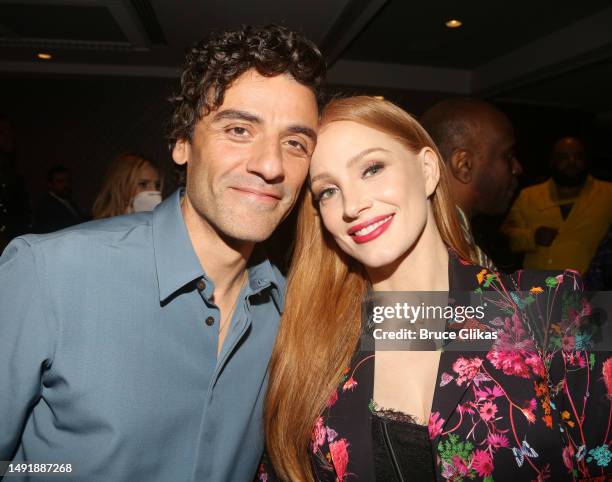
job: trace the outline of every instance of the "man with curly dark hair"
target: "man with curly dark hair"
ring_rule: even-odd
[[[318,88],[326,70],[320,51],[302,36],[277,25],[260,28],[248,27],[213,34],[188,52],[179,93],[175,96],[169,134],[174,162],[186,167],[186,185],[151,212],[96,221],[48,235],[28,235],[11,242],[0,261],[0,421],[0,459],[29,464],[44,462],[57,464],[59,470],[89,481],[210,481],[251,480],[263,449],[262,408],[268,363],[283,305],[284,281],[278,270],[266,259],[257,244],[268,238],[293,207],[305,178],[316,141]]]

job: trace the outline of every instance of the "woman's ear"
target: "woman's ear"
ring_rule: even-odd
[[[427,197],[430,197],[436,191],[440,176],[440,161],[435,151],[429,147],[425,147],[419,152],[418,156],[421,162],[421,166],[425,182],[425,188]]]

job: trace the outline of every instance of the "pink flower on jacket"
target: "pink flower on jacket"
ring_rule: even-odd
[[[504,447],[509,447],[509,443],[508,439],[505,435],[496,433],[490,433],[487,437],[487,442],[491,447],[496,449]]]
[[[338,395],[337,390],[334,390],[332,394],[328,400],[326,405],[327,405],[328,408],[333,406],[337,401],[338,399]]]
[[[430,418],[428,424],[429,437],[432,440],[442,433],[442,428],[445,422],[444,418],[440,418],[440,412],[434,412],[430,414]]]
[[[473,358],[467,359],[463,357],[459,357],[453,364],[452,368],[458,375],[456,382],[457,385],[460,386],[465,382],[473,379],[479,370],[482,364],[482,359],[477,357]]]
[[[521,409],[521,410],[527,419],[529,423],[534,423],[536,418],[533,412],[536,409],[537,405],[535,398],[532,398],[528,403],[527,401],[527,405]]]
[[[524,351],[525,350],[498,350],[494,349],[487,354],[487,358],[496,369],[502,370],[504,374],[518,376],[524,378],[530,378],[530,368],[533,373],[539,376],[544,376],[544,365],[541,359],[537,354]]]
[[[498,410],[497,405],[490,401],[486,401],[480,408],[480,414],[481,418],[485,421],[489,421],[494,418]]]
[[[562,452],[562,456],[564,464],[569,471],[573,471],[573,460],[575,453],[575,452],[574,448],[570,445],[565,447],[564,447]]]
[[[344,392],[348,390],[350,390],[352,391],[358,384],[356,380],[352,377],[350,377],[344,384],[342,389],[343,391]]]
[[[602,370],[603,377],[605,385],[607,389],[607,394],[609,399],[612,399],[612,356],[603,363]]]
[[[333,464],[338,480],[341,482],[343,481],[345,476],[349,458],[348,455],[348,448],[350,444],[344,438],[337,441],[333,442],[329,444],[330,451]]]
[[[564,336],[562,339],[562,347],[564,351],[573,351],[575,347],[575,337],[573,336]]]
[[[484,400],[482,399],[490,400],[494,400],[494,399],[502,396],[503,392],[499,386],[496,383],[493,388],[485,387],[481,390],[482,389],[475,390],[475,394],[478,400]]]
[[[458,455],[454,455],[451,460],[458,473],[462,476],[467,476],[469,471],[469,469],[467,465],[463,459]]]
[[[316,422],[313,432],[312,437],[312,450],[315,454],[323,444],[327,435],[327,430],[323,423],[323,418],[319,417]]]
[[[490,476],[492,473],[494,468],[492,459],[490,455],[487,451],[483,450],[477,449],[474,453],[472,461],[472,468],[475,469],[479,476],[484,477]]]

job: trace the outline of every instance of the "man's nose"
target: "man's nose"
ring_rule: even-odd
[[[283,153],[280,143],[264,140],[256,153],[251,156],[247,164],[247,171],[260,177],[269,183],[280,182],[284,179]]]

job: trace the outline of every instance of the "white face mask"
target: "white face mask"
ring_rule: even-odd
[[[143,191],[136,195],[133,201],[132,206],[132,212],[138,212],[151,211],[162,201],[161,192],[157,191]]]

